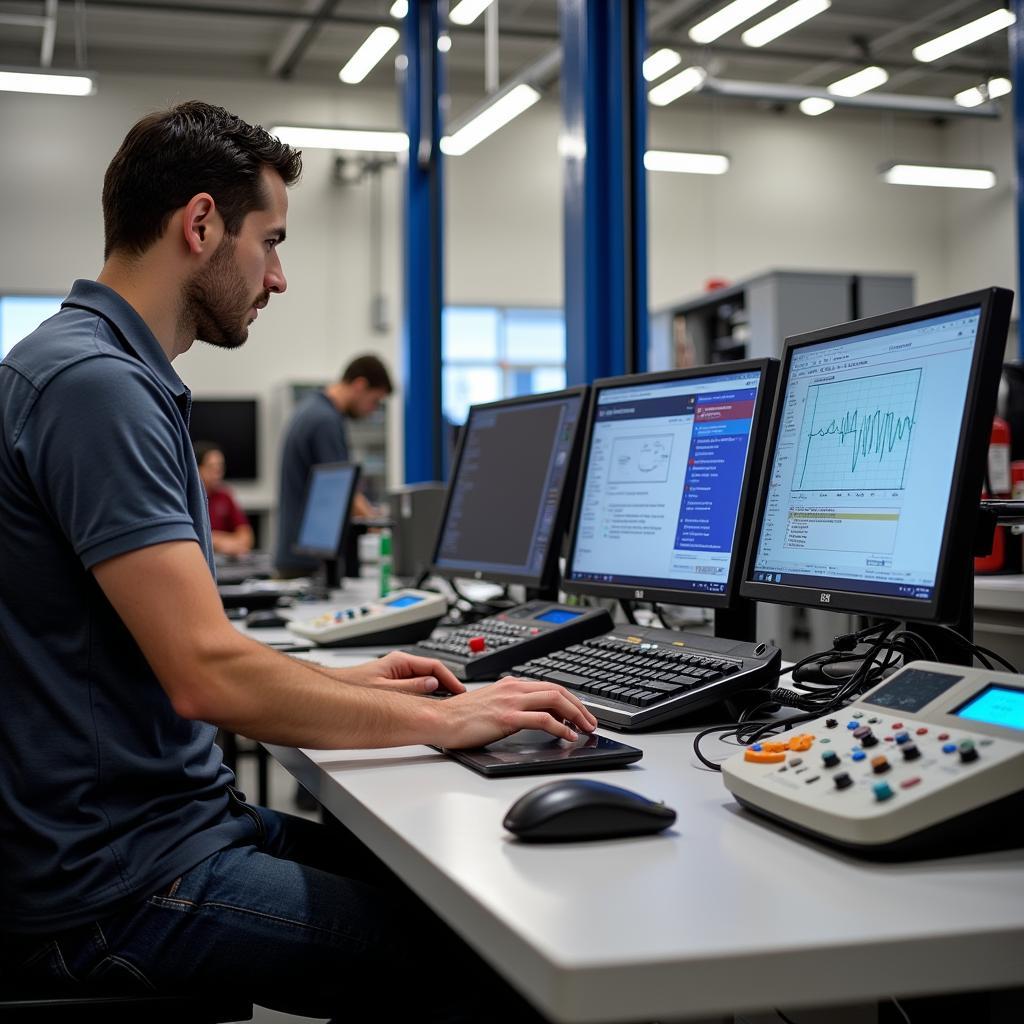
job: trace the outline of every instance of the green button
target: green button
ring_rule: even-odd
[[[823,737],[818,740],[819,743],[824,744],[828,744],[832,741],[827,737]]]

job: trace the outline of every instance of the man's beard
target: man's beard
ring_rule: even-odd
[[[252,299],[234,264],[235,243],[226,236],[205,268],[196,273],[186,286],[182,311],[182,322],[192,325],[190,329],[194,338],[214,346],[231,349],[241,346],[247,340],[249,323],[247,314],[251,308],[270,297],[266,292]]]

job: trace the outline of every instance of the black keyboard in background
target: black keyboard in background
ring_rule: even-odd
[[[461,680],[495,680],[514,665],[604,633],[612,626],[611,615],[603,609],[561,605],[545,601],[533,601],[490,616],[468,626],[436,628],[429,638],[407,648],[409,652],[439,659]]]
[[[516,665],[506,674],[555,682],[575,692],[601,724],[624,730],[641,729],[663,724],[728,697],[736,692],[775,684],[780,667],[781,651],[772,644],[757,644],[716,638],[700,634],[649,627],[623,626],[613,632]]]

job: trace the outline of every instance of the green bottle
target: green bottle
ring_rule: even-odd
[[[379,578],[380,582],[379,595],[382,599],[390,594],[391,587],[392,561],[392,541],[390,529],[384,528],[380,534],[379,561]]]

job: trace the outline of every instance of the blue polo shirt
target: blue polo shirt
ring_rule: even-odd
[[[298,536],[311,467],[317,464],[349,461],[349,449],[344,417],[323,391],[308,396],[300,405],[289,423],[282,447],[278,512],[278,529],[274,565],[281,570],[315,572],[322,563],[315,559],[293,553],[291,549]]]
[[[40,933],[74,927],[154,892],[214,852],[252,832],[228,795],[233,778],[214,743],[215,727],[180,718],[128,630],[105,598],[90,570],[105,559],[164,541],[198,542],[213,567],[205,496],[187,429],[191,396],[140,315],[114,291],[96,282],[77,281],[60,311],[16,346],[0,364],[0,930]]]

